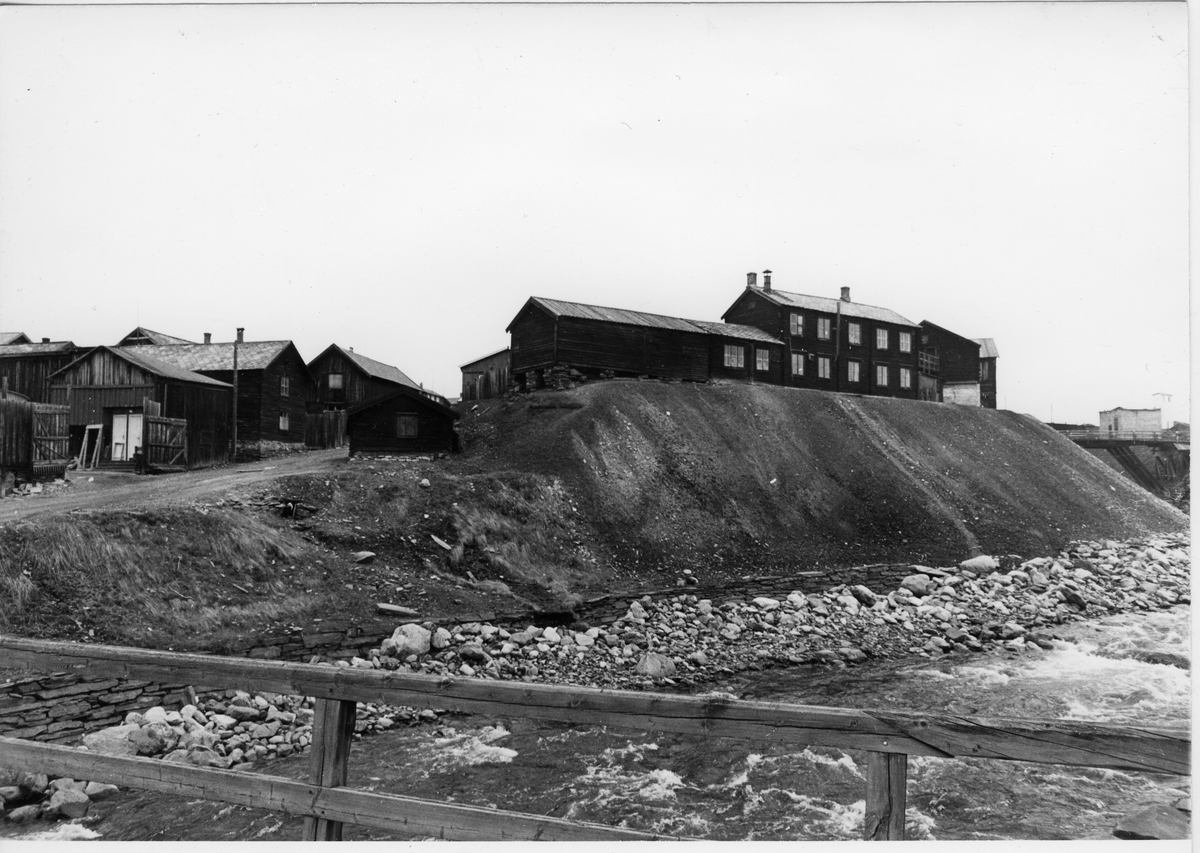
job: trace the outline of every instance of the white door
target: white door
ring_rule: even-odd
[[[114,413],[113,418],[111,460],[116,462],[132,460],[134,452],[142,446],[142,415],[138,413]]]

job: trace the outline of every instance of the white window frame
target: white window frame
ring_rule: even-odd
[[[791,353],[791,371],[793,376],[805,376],[805,371],[804,369],[805,353]]]
[[[724,344],[724,366],[730,368],[739,368],[744,369],[745,365],[745,347],[731,344]]]
[[[847,340],[850,345],[861,345],[862,340],[861,336],[862,328],[860,323],[854,322],[849,322],[847,328]]]
[[[851,383],[859,383],[861,380],[861,366],[859,361],[851,359],[847,361],[847,381]]]
[[[280,376],[280,395],[282,398],[286,398],[290,397],[290,378],[286,376]]]
[[[887,329],[881,328],[876,330],[876,349],[889,349],[889,333]]]
[[[831,337],[831,319],[827,317],[819,317],[817,320],[817,338],[823,340],[829,340]]]
[[[903,389],[910,389],[912,386],[911,373],[911,369],[902,367],[899,369],[900,387]]]
[[[804,334],[804,315],[795,312],[790,313],[790,334],[794,337],[802,337]]]
[[[755,348],[755,362],[756,370],[762,372],[770,371],[770,353],[768,349],[764,348]]]
[[[827,380],[831,378],[831,360],[829,357],[821,356],[818,359],[818,378]]]
[[[876,385],[880,387],[887,387],[889,384],[889,371],[887,365],[876,365]]]
[[[909,332],[902,331],[898,333],[899,337],[899,351],[903,353],[910,353],[912,350],[912,334]]]

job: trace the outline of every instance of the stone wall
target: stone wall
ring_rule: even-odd
[[[178,708],[187,703],[186,686],[156,684],[151,682],[119,679],[89,679],[78,673],[55,673],[28,677],[0,687],[0,735],[44,741],[66,741],[93,730],[121,724],[129,711],[140,710],[156,705]]]

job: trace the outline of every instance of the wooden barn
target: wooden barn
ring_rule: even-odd
[[[115,345],[120,346],[159,345],[182,345],[193,344],[197,342],[169,335],[151,330],[139,326],[124,337]]]
[[[526,391],[544,385],[554,370],[574,370],[586,377],[650,377],[704,382],[716,377],[779,383],[783,342],[756,328],[726,323],[712,323],[531,296],[506,329],[511,335],[511,377]]]
[[[234,385],[235,350],[237,371],[237,458],[258,458],[265,454],[304,445],[305,439],[305,419],[308,408],[316,396],[314,378],[292,341],[244,341],[240,332],[237,342],[211,342],[211,336],[206,334],[205,343],[157,345],[151,344],[129,345],[123,348],[230,385]]]
[[[50,391],[49,376],[74,361],[82,350],[70,341],[51,342],[47,337],[39,343],[29,342],[25,335],[18,333],[8,333],[25,340],[0,345],[0,384],[6,382],[9,391],[21,394],[35,402],[48,403]]]
[[[510,348],[504,349],[460,366],[462,382],[461,402],[473,402],[502,396],[507,390],[509,382],[510,360]]]
[[[150,357],[142,347],[116,347],[100,346],[50,376],[51,403],[67,407],[71,440],[70,453],[85,460],[129,468],[140,452],[157,467],[206,467],[228,461],[230,440],[229,421],[232,388],[228,384]]]
[[[920,367],[922,375],[922,399],[996,409],[996,386],[995,363],[997,356],[995,343],[990,339],[969,339],[928,321],[922,321],[920,336]]]
[[[446,452],[459,450],[458,438],[454,425],[460,414],[430,394],[408,386],[400,386],[385,394],[351,407],[347,413],[347,428],[350,455],[363,454],[379,455]]]
[[[0,332],[0,345],[16,344],[23,343],[32,343],[32,341],[24,332]]]
[[[917,325],[890,309],[853,302],[848,287],[841,288],[841,298],[821,297],[773,289],[770,270],[766,270],[761,288],[757,283],[757,273],[749,273],[745,290],[722,317],[728,322],[755,327],[783,342],[783,384],[796,387],[915,399],[918,395]]]
[[[346,409],[404,387],[420,390],[420,386],[397,368],[355,353],[353,348],[345,349],[334,343],[307,365],[315,381],[316,408],[326,411]]]

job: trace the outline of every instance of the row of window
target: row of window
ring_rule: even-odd
[[[724,366],[732,368],[745,368],[745,347],[727,344],[724,348]],[[791,353],[791,376],[806,376],[805,353]],[[817,356],[817,379],[831,379],[832,359],[827,356]],[[887,387],[891,380],[890,365],[875,365],[875,384],[880,387]],[[851,359],[847,359],[847,378],[850,383],[857,383],[861,381],[861,362]],[[757,371],[769,371],[769,350],[755,347],[755,365]],[[911,368],[901,366],[898,370],[899,386],[902,390],[913,388]]]
[[[790,334],[794,337],[803,337],[805,332],[805,315],[792,312],[790,316]],[[816,331],[818,340],[830,340],[832,328],[831,318],[819,316],[816,320]],[[847,324],[847,340],[850,345],[862,345],[862,323],[850,321]],[[901,353],[912,353],[912,332],[900,331],[898,335],[898,348]],[[876,349],[890,349],[890,330],[884,328],[876,329]]]

